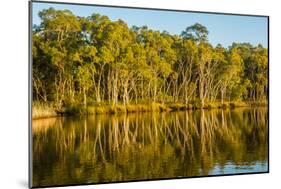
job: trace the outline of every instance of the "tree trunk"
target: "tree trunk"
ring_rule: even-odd
[[[87,107],[87,100],[86,89],[84,87],[83,91],[83,95],[84,99],[83,103],[85,108]]]
[[[221,89],[221,103],[223,106],[224,100],[224,89]]]

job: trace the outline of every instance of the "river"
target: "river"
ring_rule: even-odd
[[[33,186],[71,185],[76,184],[97,183],[168,178],[247,173],[262,172],[268,172],[268,108],[238,108],[223,110],[219,109],[153,113],[140,113],[109,115],[99,115],[84,117],[64,117],[33,120],[32,124],[33,140]]]

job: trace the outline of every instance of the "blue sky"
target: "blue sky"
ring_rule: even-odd
[[[38,11],[51,7],[62,10],[67,9],[79,16],[88,16],[93,13],[97,13],[108,16],[112,21],[120,19],[124,20],[130,27],[134,25],[139,26],[145,25],[152,29],[161,31],[165,30],[172,34],[180,34],[186,27],[196,23],[202,24],[208,28],[209,32],[209,40],[212,45],[216,45],[219,43],[226,47],[230,46],[234,42],[248,42],[254,45],[261,44],[265,47],[267,47],[267,42],[268,38],[267,33],[268,32],[267,25],[267,18],[265,17],[242,16],[232,15],[211,14],[203,13],[179,12],[135,9],[107,7],[87,6],[79,5],[57,4],[33,2],[33,24],[40,24],[40,19],[38,16]]]

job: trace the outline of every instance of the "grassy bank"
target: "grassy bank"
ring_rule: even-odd
[[[39,102],[35,102],[33,103],[32,104],[32,119],[45,118],[49,117],[53,117],[58,116],[57,112],[55,110],[54,106],[51,104],[43,103]]]
[[[178,103],[167,103],[165,104],[153,102],[152,103],[136,104],[125,105],[121,104],[115,105],[104,104],[100,105],[90,105],[85,108],[84,106],[80,105],[69,105],[59,110],[50,104],[37,103],[33,103],[32,112],[32,118],[34,119],[51,117],[65,115],[85,115],[108,114],[128,113],[141,112],[152,112],[175,111],[187,110],[204,109],[222,109],[242,107],[253,107],[268,106],[266,101],[259,102],[255,101],[243,102],[239,102],[224,102],[223,104],[219,102],[213,102],[207,103],[203,106],[199,103],[186,104]]]

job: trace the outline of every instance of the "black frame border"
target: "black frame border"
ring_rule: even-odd
[[[221,177],[228,176],[251,175],[263,174],[270,173],[270,49],[270,16],[266,15],[246,14],[234,13],[218,12],[200,11],[188,10],[168,9],[158,8],[140,7],[126,6],[116,5],[94,4],[85,3],[65,2],[49,1],[33,0],[29,0],[28,3],[28,59],[28,188],[46,188],[61,187],[74,186],[97,185],[104,184],[125,183],[149,181],[174,180],[183,179],[198,178]],[[268,112],[267,111],[268,116],[268,167],[267,171],[261,172],[239,173],[228,174],[206,175],[199,176],[181,177],[173,177],[153,179],[133,180],[109,182],[88,183],[70,184],[61,185],[39,186],[32,186],[33,174],[32,143],[32,100],[33,102],[32,95],[32,58],[32,43],[33,11],[32,3],[39,3],[69,5],[89,6],[113,8],[130,9],[150,10],[159,11],[179,12],[188,13],[197,13],[210,14],[221,15],[238,16],[261,17],[267,18],[267,36],[268,68],[268,106],[267,104]]]

